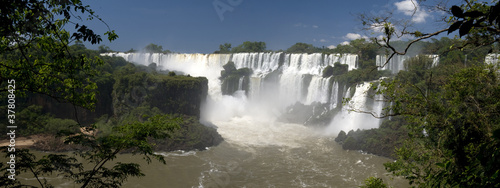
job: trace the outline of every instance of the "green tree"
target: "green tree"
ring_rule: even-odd
[[[132,48],[129,50],[125,52],[128,53],[134,53],[138,51]]]
[[[465,39],[458,45],[446,46],[449,48],[463,50],[467,48],[473,48],[487,47],[489,52],[493,51],[493,44],[500,42],[499,36],[500,32],[500,2],[495,1],[491,2],[479,1],[461,1],[461,4],[455,5],[449,8],[443,7],[443,3],[437,3],[433,5],[419,5],[426,1],[415,1],[414,3],[416,12],[418,6],[434,7],[437,10],[445,10],[448,17],[442,19],[447,23],[434,31],[424,32],[414,28],[411,20],[403,20],[396,18],[391,14],[379,16],[360,15],[361,22],[366,28],[364,29],[373,31],[374,27],[375,29],[382,32],[383,37],[372,38],[373,42],[388,50],[389,56],[388,61],[395,55],[406,55],[410,51],[410,47],[423,40],[438,36],[443,33],[451,34],[458,31],[459,37]],[[393,44],[398,42],[393,40],[404,37],[415,38],[410,41],[403,47],[399,48]]]
[[[98,48],[98,52],[101,53],[113,52],[112,51],[110,48],[110,47],[104,45],[100,45]]]
[[[319,51],[318,49],[311,44],[301,43],[296,43],[286,50],[287,53],[313,53]]]
[[[460,70],[450,76],[445,77],[444,87],[437,84],[431,79],[433,75],[428,72],[420,80],[415,83],[416,79],[397,79],[384,86],[388,89],[384,91],[395,105],[390,108],[395,114],[403,114],[409,123],[406,125],[410,133],[410,138],[405,142],[404,146],[396,150],[397,158],[396,162],[386,164],[387,169],[397,175],[403,176],[419,186],[439,187],[443,186],[476,187],[495,187],[500,185],[499,178],[500,160],[498,147],[500,146],[500,116],[498,116],[500,92],[500,84],[497,69],[480,67],[473,67]]]
[[[332,50],[334,53],[338,53],[345,54],[343,53],[357,54],[359,58],[358,65],[359,63],[358,68],[363,69],[374,69],[375,65],[375,61],[373,61],[376,57],[376,55],[380,53],[380,46],[379,46],[372,42],[366,40],[366,39],[362,38],[360,39],[352,40],[349,44],[339,45],[334,49]]]
[[[0,59],[0,79],[3,86],[10,80],[16,80],[16,94],[22,96],[27,92],[45,94],[58,100],[67,102],[87,108],[92,108],[95,101],[96,84],[90,80],[96,73],[94,68],[103,62],[98,58],[73,54],[69,48],[70,41],[78,40],[87,41],[93,44],[101,42],[101,36],[95,33],[84,25],[76,24],[81,17],[73,18],[73,10],[88,14],[87,19],[100,19],[88,6],[84,6],[80,1],[58,1],[54,0],[36,1],[22,0],[18,1],[9,1],[3,4],[0,10],[1,28],[0,50],[1,54]],[[65,30],[65,26],[74,22],[77,32],[71,33]],[[108,39],[113,41],[118,36],[112,31],[107,31]],[[1,87],[0,92],[6,92],[8,87]]]
[[[264,42],[254,42],[246,41],[242,44],[233,48],[232,51],[233,53],[250,52],[265,52],[266,50],[266,43]]]
[[[387,185],[382,182],[384,181],[380,178],[370,177],[365,180],[365,184],[364,186],[360,186],[360,188],[387,188]]]
[[[226,43],[219,45],[219,50],[214,52],[215,53],[220,53],[224,54],[231,53],[231,44],[229,43]]]
[[[52,187],[46,180],[40,177],[48,176],[54,173],[62,174],[67,179],[82,187],[120,187],[125,180],[131,176],[144,176],[140,169],[139,165],[135,163],[127,163],[115,162],[110,169],[109,163],[115,159],[119,153],[125,150],[130,151],[134,154],[141,154],[149,164],[154,158],[165,164],[164,156],[153,153],[153,146],[150,139],[157,139],[169,137],[171,132],[179,127],[181,119],[176,117],[165,115],[156,115],[143,122],[137,121],[116,127],[112,133],[106,136],[100,137],[90,134],[81,132],[75,135],[74,132],[61,132],[65,137],[65,143],[83,146],[82,149],[75,150],[73,155],[59,154],[48,154],[37,160],[35,156],[25,149],[18,150],[14,152],[17,160],[16,165],[16,174],[23,172],[31,172],[39,183],[40,187]],[[8,171],[9,167],[2,163],[0,169],[5,172],[0,180],[0,183],[5,186],[20,187],[26,187],[19,179],[13,180],[6,178],[10,174]],[[81,158],[92,166],[87,169],[83,167],[83,163],[78,161],[77,157]],[[5,153],[7,158],[13,153],[7,151],[8,147],[2,147]],[[94,130],[91,128],[86,131]]]
[[[152,43],[150,44],[149,44],[145,47],[143,48],[144,52],[149,53],[170,53],[170,51],[168,50],[163,50],[163,47],[161,45],[157,45]]]
[[[407,54],[412,46],[425,39],[433,37],[446,32],[450,34],[457,32],[460,38],[464,39],[454,44],[452,40],[442,39],[440,46],[435,48],[446,54],[446,60],[436,68],[411,72],[403,71],[390,82],[385,82],[382,92],[392,105],[386,109],[394,115],[401,115],[405,117],[406,125],[410,138],[406,140],[403,146],[396,150],[397,158],[395,162],[386,164],[386,169],[396,175],[402,176],[420,187],[500,187],[499,169],[500,159],[498,154],[500,145],[499,108],[500,89],[498,75],[498,69],[493,67],[485,67],[477,51],[487,52],[486,47],[491,52],[499,40],[500,32],[499,26],[500,5],[498,1],[489,2],[475,1],[461,1],[461,3],[448,9],[449,16],[446,20],[445,28],[439,28],[435,31],[425,32],[410,29],[410,22],[398,21],[391,16],[381,17],[361,16],[364,25],[371,29],[378,27],[383,33],[385,37],[371,39],[377,44],[387,49],[390,56]],[[415,38],[400,49],[395,46],[394,38],[409,35]],[[482,63],[469,67],[465,60],[464,52],[468,52]],[[417,60],[411,60],[416,64],[425,65],[425,61]],[[414,1],[420,3],[424,1]]]
[[[84,19],[89,20],[96,19],[102,21],[89,6],[85,5],[79,0],[62,1],[56,0],[14,0],[3,2],[0,8],[0,75],[1,87],[0,94],[14,93],[7,90],[6,84],[15,84],[15,95],[19,98],[32,94],[43,94],[62,102],[68,102],[74,105],[90,109],[95,108],[97,86],[96,81],[100,70],[104,69],[102,60],[97,56],[90,56],[85,51],[85,47],[80,41],[97,44],[102,41],[101,36],[97,34],[86,26],[78,23]],[[49,154],[38,160],[27,150],[21,150],[9,147],[4,148],[7,158],[15,154],[17,161],[15,175],[24,172],[31,172],[39,183],[39,187],[53,187],[40,177],[54,173],[60,173],[83,187],[117,187],[130,176],[141,176],[139,165],[132,163],[116,163],[110,169],[106,165],[115,158],[119,152],[126,150],[143,155],[148,162],[153,158],[164,162],[163,157],[153,153],[150,138],[163,138],[168,137],[170,132],[178,127],[179,119],[163,115],[157,115],[141,122],[126,123],[115,128],[114,133],[101,137],[97,137],[86,132],[62,131],[63,135],[67,143],[78,145],[84,149],[75,151],[76,155],[93,165],[93,169],[82,169],[83,162],[77,161],[75,157],[62,154]],[[29,187],[18,180],[9,179],[9,167],[2,163],[0,169],[4,172],[0,180],[0,184],[9,187]],[[68,126],[75,122],[57,119],[48,121],[46,117],[37,118],[30,118],[54,123],[53,129]],[[110,41],[115,40],[118,36],[109,29],[104,33]],[[28,115],[35,113],[39,109],[30,106],[26,111],[21,111]],[[64,29],[72,26],[76,29],[75,33]],[[94,127],[82,127],[91,131]],[[71,46],[72,41],[76,44]]]

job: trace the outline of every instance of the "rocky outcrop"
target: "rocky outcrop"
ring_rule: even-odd
[[[53,115],[57,118],[70,119],[77,121],[82,125],[87,126],[91,124],[98,118],[106,114],[113,114],[112,102],[112,98],[111,94],[113,89],[114,80],[110,79],[102,79],[101,82],[98,82],[98,89],[96,95],[97,100],[95,104],[95,108],[92,110],[87,109],[67,103],[62,102],[47,96],[39,94],[30,94],[27,99],[26,104],[31,105],[43,106],[43,113],[48,113]]]
[[[159,145],[158,149],[163,151],[182,150],[189,150],[196,149],[201,150],[218,144],[223,140],[214,127],[209,126],[205,126],[199,122],[201,105],[205,100],[208,94],[208,80],[203,77],[180,76],[173,74],[162,74],[155,71],[148,67],[137,67],[131,64],[116,68],[111,75],[102,75],[106,79],[101,78],[98,87],[99,91],[97,95],[96,111],[92,111],[74,107],[70,104],[62,104],[54,100],[44,96],[37,95],[28,99],[27,103],[39,105],[43,107],[45,113],[53,114],[56,118],[61,118],[77,120],[84,125],[89,125],[96,122],[96,119],[101,117],[101,121],[110,122],[115,122],[113,126],[118,126],[124,123],[136,121],[143,121],[152,115],[160,113],[167,114],[176,114],[183,117],[184,122],[179,129],[172,133],[172,137],[165,140],[158,141]],[[35,143],[35,148],[43,150],[56,151],[63,151],[68,149],[59,146],[61,141],[48,139],[44,139]]]
[[[359,129],[355,131],[351,130],[347,134],[342,130],[334,140],[343,146],[341,147],[346,150],[361,150],[361,151],[385,157],[392,158],[394,154],[395,149],[401,146],[404,140],[408,139],[408,132],[404,126],[405,121],[399,117],[394,117],[392,120],[386,119],[378,129],[360,130]]]
[[[224,95],[232,95],[235,91],[240,90],[245,90],[247,94],[249,90],[250,78],[250,76],[252,73],[251,69],[247,68],[236,69],[234,64],[235,63],[230,61],[225,65],[223,66],[224,70],[221,71],[221,76],[220,78],[222,82],[221,87],[223,96]]]
[[[309,126],[327,126],[331,119],[332,113],[337,111],[332,111],[328,109],[328,104],[324,104],[317,102],[307,105],[298,102],[286,108],[286,112],[282,114],[278,119],[279,121],[289,123],[294,123],[301,124]]]
[[[188,150],[196,149],[199,150],[204,150],[208,147],[212,146],[217,145],[223,141],[223,139],[218,133],[215,128],[203,125],[199,122],[197,118],[191,116],[181,115],[183,121],[181,125],[181,128],[176,130],[172,133],[170,138],[165,139],[156,141],[157,145],[156,149],[162,151]]]
[[[117,79],[113,91],[113,109],[114,115],[119,117],[135,108],[144,105],[145,103],[152,107],[156,107],[164,113],[171,114],[182,114],[200,117],[200,105],[206,100],[208,89],[208,80],[203,77],[177,76],[172,76],[157,74],[134,73],[136,74],[126,75]]]

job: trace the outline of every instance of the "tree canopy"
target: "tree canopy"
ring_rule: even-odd
[[[87,108],[92,108],[95,101],[96,84],[90,80],[96,73],[94,67],[103,63],[99,58],[91,57],[82,54],[78,55],[74,54],[68,46],[73,41],[87,41],[95,45],[103,40],[100,36],[86,26],[76,23],[83,18],[73,16],[76,12],[87,15],[87,19],[100,19],[89,7],[84,5],[79,0],[67,1],[46,0],[40,1],[18,0],[20,1],[9,1],[3,4],[0,9],[0,31],[1,35],[0,44],[1,55],[0,60],[0,76],[2,85],[7,83],[7,79],[17,80],[16,89],[17,94],[22,96],[26,92],[41,93],[63,101]],[[111,42],[119,36],[112,31],[108,30],[105,34]],[[76,31],[71,33],[66,28],[73,24]],[[1,92],[6,91],[6,87],[2,87]]]
[[[149,53],[170,53],[170,51],[168,50],[163,50],[163,47],[160,45],[158,45],[151,43],[144,47],[144,52]]]
[[[423,33],[417,30],[410,30],[409,22],[395,23],[392,17],[362,17],[363,24],[371,28],[378,26],[383,31],[384,37],[372,39],[375,43],[388,50],[390,56],[407,54],[412,46],[424,40],[446,32],[451,35],[458,30],[458,37],[464,40],[451,40],[445,37],[438,41],[433,39],[435,47],[427,49],[440,51],[447,57],[436,67],[432,67],[430,61],[418,56],[406,61],[407,71],[402,71],[394,78],[384,82],[379,92],[391,105],[386,108],[386,113],[390,116],[403,116],[409,137],[400,148],[396,150],[396,161],[385,164],[387,170],[396,175],[401,176],[420,187],[500,187],[500,159],[499,155],[500,137],[500,118],[499,113],[500,83],[498,67],[484,64],[484,55],[489,51],[493,51],[500,35],[498,16],[500,9],[499,2],[463,1],[449,8],[440,8],[448,11],[450,17],[446,19],[448,25],[433,32]],[[410,35],[415,38],[401,47],[396,47],[394,38]],[[464,56],[468,53],[473,54],[469,61]],[[483,58],[474,58],[483,53]]]
[[[242,43],[242,44],[235,47],[232,50],[233,53],[248,52],[265,52],[266,50],[266,43],[264,42],[254,42],[246,41]]]
[[[315,48],[312,44],[300,43],[300,42],[293,45],[285,51],[288,53],[312,53],[317,52],[316,46]]]
[[[220,50],[213,52],[217,54],[218,53],[231,53],[231,44],[229,43],[226,43],[219,45],[219,49]]]
[[[102,40],[101,36],[86,26],[78,24],[84,20],[99,20],[105,24],[89,6],[85,5],[79,0],[62,1],[58,0],[9,0],[1,2],[0,11],[0,78],[1,84],[0,95],[5,96],[9,93],[16,96],[18,100],[31,94],[40,94],[48,96],[62,102],[66,102],[89,109],[94,109],[96,101],[97,83],[100,79],[106,79],[105,69],[112,69],[112,65],[103,63],[102,59],[94,53],[86,53],[85,47],[81,42],[88,42],[92,44],[99,44]],[[88,133],[96,127],[79,127],[75,130],[59,132],[64,136],[66,143],[73,143],[84,148],[74,152],[80,158],[63,154],[49,154],[38,159],[26,149],[12,148],[6,147],[2,148],[8,158],[14,156],[17,160],[15,173],[10,173],[7,169],[11,168],[4,163],[0,164],[3,175],[0,179],[0,184],[7,187],[31,187],[10,176],[13,174],[18,175],[25,172],[31,172],[41,187],[52,187],[41,177],[54,173],[60,173],[83,187],[118,187],[130,176],[143,176],[138,165],[134,163],[116,163],[110,168],[106,164],[116,158],[118,153],[127,149],[144,156],[148,162],[153,158],[164,162],[162,156],[153,153],[152,149],[151,138],[161,138],[168,137],[170,132],[178,127],[180,118],[158,114],[143,121],[135,121],[117,126],[112,134],[101,136],[96,136]],[[80,126],[79,122],[63,120],[43,116],[33,119],[41,122],[26,122],[32,124],[49,124],[54,131],[65,126],[69,127]],[[104,33],[111,42],[118,38],[114,31],[109,29]],[[15,79],[15,91],[8,91],[6,85]],[[29,115],[38,110],[28,107],[25,111],[19,108],[19,111]],[[83,168],[80,159],[94,166],[89,170]],[[66,29],[73,26],[76,31],[72,32]],[[110,50],[103,46],[100,50]],[[6,109],[3,101],[1,109]],[[40,131],[32,127],[34,132]],[[96,76],[103,73],[100,78]]]

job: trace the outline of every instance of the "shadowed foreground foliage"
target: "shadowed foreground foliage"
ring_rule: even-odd
[[[115,127],[114,132],[108,135],[100,137],[84,133],[74,134],[71,132],[61,132],[66,144],[71,144],[77,146],[72,154],[48,154],[38,159],[26,149],[18,149],[14,152],[8,152],[6,147],[3,148],[8,159],[12,153],[16,158],[16,176],[23,172],[30,172],[38,180],[40,187],[51,187],[43,177],[56,175],[61,176],[67,179],[82,187],[120,187],[123,182],[129,177],[136,176],[144,176],[140,169],[139,165],[135,163],[126,163],[114,162],[111,168],[106,167],[116,158],[119,153],[124,151],[142,155],[149,164],[154,159],[165,164],[164,156],[153,153],[153,146],[151,139],[169,138],[172,131],[177,130],[182,120],[180,118],[167,115],[156,115],[143,122],[136,122]],[[17,179],[14,181],[7,178],[10,172],[8,171],[9,167],[2,163],[0,168],[4,173],[0,180],[0,184],[12,187],[26,187]],[[84,162],[91,165],[90,169],[83,168]]]

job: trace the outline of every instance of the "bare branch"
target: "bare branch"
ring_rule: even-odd
[[[379,67],[383,67],[388,64],[390,60],[395,56],[393,55],[406,55],[410,47],[415,43],[419,41],[427,39],[440,34],[449,30],[446,28],[436,32],[428,34],[426,34],[423,36],[411,41],[406,47],[404,50],[405,51],[399,51],[394,48],[390,43],[390,40],[391,38],[389,34],[385,41],[382,41],[386,44],[381,44],[378,39],[375,39],[376,44],[380,46],[385,48],[389,48],[392,52],[390,56],[387,59],[385,63],[381,66],[376,66]]]

